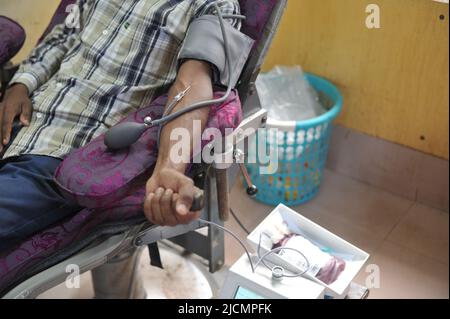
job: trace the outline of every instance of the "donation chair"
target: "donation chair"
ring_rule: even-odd
[[[134,272],[138,253],[144,247],[149,246],[150,257],[153,265],[160,266],[156,242],[167,239],[181,246],[189,252],[199,255],[208,261],[210,273],[218,270],[224,265],[224,235],[222,231],[212,226],[207,226],[207,234],[195,231],[206,226],[198,221],[175,227],[163,227],[150,224],[145,218],[142,211],[136,209],[136,199],[142,199],[144,194],[136,193],[131,196],[129,204],[100,212],[86,209],[31,237],[0,255],[0,295],[4,298],[34,298],[43,292],[65,281],[69,274],[67,270],[69,265],[77,265],[81,273],[91,270],[96,298],[138,298],[143,297],[141,288]],[[255,81],[287,4],[287,0],[240,0],[241,12],[247,17],[240,30],[256,41],[240,78],[237,89],[242,105],[243,119],[239,128],[259,128],[265,124],[267,112],[261,108],[255,86]],[[201,218],[223,225],[224,215],[228,209],[228,189],[237,176],[240,165],[234,164],[225,170],[209,169],[204,163],[193,166],[188,173],[194,180],[195,184],[204,190],[205,203]],[[66,7],[76,1],[62,0],[46,32],[52,29],[54,25],[62,23],[66,16]],[[217,184],[216,177],[224,174],[229,183]],[[221,191],[218,199],[217,185],[226,186],[226,196]],[[5,39],[0,25],[0,50]],[[3,81],[2,88],[9,81]]]
[[[9,81],[17,69],[17,65],[15,65],[10,61],[22,47],[26,38],[25,31],[19,24],[5,16],[0,16],[0,102]]]

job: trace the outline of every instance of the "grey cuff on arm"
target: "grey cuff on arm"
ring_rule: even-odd
[[[225,21],[224,25],[227,35],[227,37],[230,55],[229,60],[231,64],[232,74],[229,74],[228,67],[226,63],[226,57],[224,43],[221,26],[217,16],[213,15],[205,15],[198,18],[191,23],[188,30],[178,58],[179,66],[186,60],[191,59],[199,60],[209,62],[213,67],[214,84],[218,85],[227,86],[231,77],[231,86],[235,87],[253,46],[254,40],[242,33]]]

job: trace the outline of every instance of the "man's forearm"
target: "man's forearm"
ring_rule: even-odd
[[[184,148],[193,150],[194,141],[199,140],[202,136],[194,136],[201,134],[206,124],[209,113],[209,108],[204,108],[190,112],[166,124],[162,130],[160,138],[160,146],[158,158],[155,170],[166,168],[172,168],[184,173],[191,154],[182,154],[183,158],[181,162],[171,159],[170,154],[172,147],[178,142],[171,140],[170,136],[172,131],[177,128],[185,128],[189,133],[189,139],[182,139],[191,143]],[[191,88],[183,99],[179,103],[172,112],[174,112],[194,103],[210,99],[213,97],[213,91],[211,79],[211,70],[208,63],[194,60],[189,60],[184,63],[180,69],[176,80],[169,92],[168,101],[172,101],[175,96],[190,86]],[[201,125],[200,133],[194,129],[194,120],[200,121]]]

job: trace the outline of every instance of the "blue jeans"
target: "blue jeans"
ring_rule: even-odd
[[[53,175],[61,160],[46,156],[26,155],[0,160],[0,253],[16,244],[21,242],[33,235],[74,214],[83,208],[67,201],[62,196],[53,180]]]

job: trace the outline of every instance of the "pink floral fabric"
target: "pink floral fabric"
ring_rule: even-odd
[[[71,153],[58,168],[55,175],[55,181],[68,199],[75,201],[82,207],[93,208],[102,208],[111,203],[115,203],[130,194],[130,190],[149,178],[157,158],[157,141],[158,127],[152,127],[146,131],[138,141],[127,149],[113,152],[109,151],[104,144],[104,135],[99,136],[87,145]],[[233,91],[225,103],[211,107],[207,128],[218,128],[224,135],[226,128],[235,129],[242,120],[241,106],[238,95]],[[149,106],[140,110],[124,119],[121,123],[126,122],[134,122],[143,123],[145,117],[160,118],[162,114],[167,101],[167,96],[162,96],[156,100]],[[216,93],[215,98],[222,97],[224,93]]]
[[[109,153],[103,143],[103,137],[100,136],[84,147],[75,151],[65,159],[58,169],[55,178],[63,189],[66,195],[90,207],[83,210],[71,218],[34,236],[11,250],[0,254],[0,295],[11,283],[20,282],[21,278],[26,278],[33,271],[35,266],[45,262],[63,249],[68,249],[72,246],[101,233],[102,227],[106,227],[110,224],[122,223],[127,224],[145,221],[142,211],[142,205],[145,194],[145,182],[151,176],[157,155],[156,142],[156,129],[149,129],[131,149],[115,153]],[[228,128],[236,128],[242,120],[242,113],[239,98],[234,91],[224,104],[216,105],[211,108],[207,126],[216,128],[223,132]],[[161,116],[167,97],[163,95],[149,106],[127,117],[124,121],[135,121],[142,122],[144,117],[148,115],[155,117]],[[216,93],[217,98],[223,93]]]

